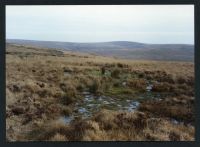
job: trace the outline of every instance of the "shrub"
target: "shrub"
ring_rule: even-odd
[[[21,91],[21,87],[19,85],[15,84],[8,86],[9,90],[13,92],[20,92]]]
[[[72,96],[76,96],[77,91],[75,87],[72,83],[60,83],[60,88],[65,92],[71,95]]]
[[[176,133],[178,132],[172,131],[169,133],[169,137],[170,141],[180,141],[181,139],[181,138],[180,134]]]
[[[142,71],[137,71],[136,73],[138,76],[138,78],[144,78],[145,77],[145,73],[141,72]]]
[[[187,122],[194,122],[194,117],[193,110],[191,108],[187,108],[186,105],[181,104],[177,104],[171,100],[168,101],[166,100],[162,101],[150,101],[144,102],[140,104],[139,110],[145,112],[149,112],[156,116],[165,117],[176,118],[174,119],[181,120]]]
[[[68,139],[63,135],[58,133],[57,132],[54,136],[49,139],[49,141],[68,141]]]
[[[50,93],[49,89],[45,88],[46,89],[42,89],[37,92],[40,97],[45,97],[51,95],[51,91]]]
[[[72,83],[68,82],[69,83],[60,83],[60,88],[65,92],[72,91],[76,91],[76,89]]]
[[[72,112],[71,108],[67,107],[63,107],[62,110],[63,115],[68,116],[72,113]]]
[[[99,80],[95,79],[89,87],[89,91],[92,93],[96,93],[100,92],[100,90],[101,84]]]
[[[154,84],[152,90],[152,91],[157,92],[170,92],[174,91],[174,86],[169,85],[171,84],[165,83],[156,83],[158,84]]]
[[[78,95],[77,96],[77,91],[75,87],[71,85],[67,84],[61,83],[61,89],[64,89],[62,90],[66,93],[62,94],[62,102],[67,105],[72,103],[75,102],[76,99]]]
[[[117,63],[117,65],[119,68],[123,68],[123,64],[121,63]]]
[[[128,80],[127,83],[128,86],[134,88],[144,90],[146,89],[146,81],[143,79],[130,79],[132,80]]]
[[[119,81],[115,81],[113,85],[115,87],[120,87],[121,86],[121,82]]]
[[[183,78],[185,77],[180,76],[177,78],[177,82],[180,84],[183,84],[187,82],[187,79]]]
[[[84,85],[82,84],[80,84],[75,88],[79,91],[83,91],[84,87]]]
[[[105,67],[102,67],[101,70],[101,74],[104,75],[105,75]]]
[[[120,72],[120,70],[116,68],[117,69],[114,69],[111,73],[111,77],[115,78],[119,78]]]
[[[195,81],[194,77],[188,77],[187,82],[188,85],[193,86],[194,86]]]
[[[116,122],[115,124],[114,121],[115,118],[114,114],[116,114],[111,111],[107,110],[103,110],[101,111],[94,116],[94,120],[100,124],[103,129],[108,130],[112,129],[117,128]]]
[[[62,96],[62,102],[63,104],[68,105],[74,102],[75,102],[75,96],[73,92],[74,91],[66,93]]]

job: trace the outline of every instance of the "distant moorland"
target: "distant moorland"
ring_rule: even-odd
[[[193,59],[193,46],[189,45],[150,45],[127,42],[117,42],[86,44],[66,43],[24,41],[8,40],[16,44],[6,43],[6,140],[9,141],[194,141],[195,139],[194,82],[194,63],[181,61],[158,61],[144,60],[122,59],[91,54],[91,51],[122,56],[128,56],[129,52],[134,53],[143,51],[144,53],[153,52],[149,56],[143,55],[143,57],[166,59],[172,58],[174,59],[189,60]],[[84,50],[84,52],[74,52],[74,50],[80,51]],[[59,50],[50,49],[49,48],[59,48]],[[34,46],[44,46],[42,47],[32,47]],[[85,49],[89,52],[85,54]],[[130,56],[134,58],[140,56]],[[151,51],[150,46],[153,48]]]
[[[66,42],[44,41],[25,40],[11,39],[7,39],[7,42],[10,43],[25,45],[38,47],[56,49],[72,51],[96,54],[106,56],[112,56],[116,57],[129,59],[146,60],[154,60],[173,61],[194,61],[194,45],[184,44],[148,44],[135,42],[123,41],[104,42],[92,43],[82,43]]]

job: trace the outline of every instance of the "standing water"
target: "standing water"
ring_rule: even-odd
[[[140,104],[140,102],[139,101],[143,99],[155,99],[160,100],[161,96],[162,97],[160,93],[155,93],[151,92],[153,85],[148,85],[146,88],[146,92],[143,93],[137,96],[137,98],[133,99],[129,98],[125,98],[121,99],[108,96],[100,95],[102,96],[97,96],[87,91],[83,92],[82,94],[84,98],[81,102],[77,102],[75,105],[75,108],[71,116],[67,117],[65,116],[60,118],[64,120],[64,122],[68,124],[69,123],[76,118],[86,118],[90,117],[95,113],[99,111],[103,108],[107,108],[105,109],[120,111],[120,110],[130,112],[137,110]]]

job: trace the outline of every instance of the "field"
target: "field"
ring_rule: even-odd
[[[128,60],[83,53],[76,53],[68,51],[64,52],[57,50],[10,44],[6,44],[6,137],[7,141],[117,141],[191,141],[195,140],[195,129],[194,124],[195,120],[194,103],[194,62],[184,62]]]

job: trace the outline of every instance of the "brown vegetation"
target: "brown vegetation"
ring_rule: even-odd
[[[7,45],[6,54],[6,135],[7,141],[47,140],[50,141],[68,141],[121,140],[125,141],[130,140],[134,141],[171,140],[194,140],[194,68],[194,64],[189,62],[138,61],[117,59],[80,53],[66,52],[22,46]],[[116,100],[127,99],[125,98],[134,99],[140,94],[145,94],[149,82],[153,85],[151,93],[165,94],[166,96],[161,99],[143,99],[138,110],[134,112],[115,111],[107,110],[101,110],[92,116],[86,119],[76,119],[69,124],[65,124],[57,119],[61,116],[69,116],[75,111],[76,103],[82,103],[83,99],[82,92],[88,91],[95,95],[108,95]],[[171,121],[173,119],[184,123],[175,124]],[[102,67],[105,67],[105,71],[101,72]]]
[[[124,141],[136,141],[140,140],[147,141],[151,140],[152,141],[171,140],[175,141],[186,140],[193,140],[194,130],[193,126],[188,127],[182,124],[180,125],[172,124],[169,120],[165,119],[155,118],[151,117],[144,113],[140,112],[133,112],[129,113],[125,112],[115,112],[106,110],[102,110],[89,120],[83,120],[75,122],[69,126],[61,123],[62,122],[53,122],[39,127],[32,132],[28,136],[35,140],[54,140],[59,141],[65,139],[65,140],[82,141],[117,141],[115,140]]]

